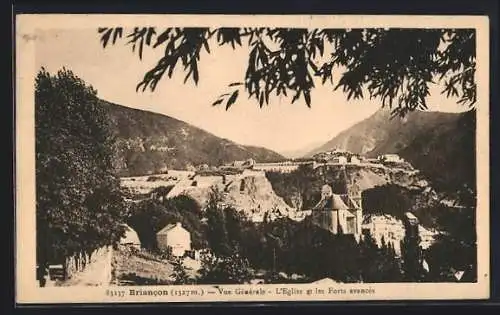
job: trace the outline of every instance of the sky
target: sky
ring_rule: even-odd
[[[36,40],[36,58],[35,63],[37,68],[45,67],[49,72],[54,73],[63,67],[69,69],[96,89],[99,97],[111,102],[130,107],[164,114],[186,122],[210,132],[217,136],[229,139],[241,144],[261,146],[283,153],[313,148],[329,140],[342,131],[373,114],[380,106],[379,101],[362,100],[348,101],[345,95],[339,91],[334,92],[331,85],[318,85],[312,92],[312,105],[309,109],[302,100],[290,104],[291,99],[275,97],[270,99],[270,105],[260,109],[257,102],[241,94],[237,101],[227,112],[223,106],[210,106],[222,94],[228,92],[228,84],[243,81],[247,63],[248,51],[245,47],[234,50],[229,46],[219,47],[212,45],[211,54],[203,53],[199,64],[200,80],[197,87],[191,80],[184,84],[184,74],[176,73],[172,79],[163,79],[158,85],[155,91],[136,92],[136,85],[140,82],[144,75],[156,62],[162,54],[162,48],[154,50],[145,48],[142,61],[132,51],[131,46],[125,45],[125,40],[103,49],[96,29],[56,29],[39,31]],[[440,87],[431,88],[430,110],[449,111],[455,112],[463,109],[456,106],[456,100],[448,99],[439,93]]]

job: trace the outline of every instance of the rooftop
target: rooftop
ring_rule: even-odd
[[[174,224],[169,224],[159,231],[157,234],[165,234],[169,232],[171,230],[178,227],[183,228],[181,223],[179,222],[178,222]]]
[[[321,210],[325,209],[334,210],[353,210],[361,208],[351,197],[345,194],[339,195],[341,194],[332,194],[331,196],[323,199],[315,206],[314,206],[312,210]]]

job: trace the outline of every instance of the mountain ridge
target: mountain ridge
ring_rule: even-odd
[[[106,111],[110,120],[110,128],[116,139],[116,148],[115,165],[120,176],[130,176],[145,175],[164,172],[169,169],[184,169],[203,164],[212,165],[218,165],[236,160],[254,159],[260,162],[270,162],[286,159],[281,154],[263,147],[242,145],[228,139],[219,137],[208,131],[178,119],[159,113],[133,108],[103,100],[100,100]]]
[[[414,134],[414,128],[401,128],[409,125],[413,125],[423,130],[428,129],[438,124],[453,122],[459,118],[460,113],[453,113],[433,111],[417,111],[409,113],[405,118],[396,117],[391,118],[389,110],[381,108],[369,117],[356,123],[350,127],[345,129],[324,144],[310,151],[306,156],[308,157],[320,152],[331,150],[336,147],[340,149],[345,149],[358,154],[362,154],[371,157],[375,157],[379,154],[384,153],[397,153],[402,147],[403,143],[395,143],[392,148],[387,144],[391,139],[398,135],[396,130],[400,129],[401,133],[399,135],[405,137],[402,139],[396,139],[402,141],[411,141]]]
[[[321,146],[310,152],[307,156],[324,151],[328,151],[336,148],[367,156],[373,158],[383,154],[394,153],[399,155],[425,174],[436,185],[439,190],[448,191],[454,191],[459,190],[462,184],[474,190],[475,184],[475,139],[476,117],[475,109],[458,113],[430,111],[418,111],[410,113],[403,119],[398,117],[390,119],[390,111],[382,109],[376,112],[371,116],[346,129]]]

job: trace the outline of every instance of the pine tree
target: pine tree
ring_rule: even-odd
[[[263,222],[264,224],[268,224],[270,222],[269,217],[269,213],[270,212],[266,211],[263,217]]]
[[[381,249],[384,254],[387,250],[387,243],[386,243],[384,235],[382,235],[381,242]]]
[[[242,231],[245,218],[232,207],[228,207],[223,210],[225,214],[225,222],[227,234],[228,242],[231,248],[234,250],[237,248],[239,248],[242,241]]]
[[[418,224],[410,222],[407,219],[405,222],[405,236],[401,243],[401,251],[403,263],[403,269],[404,273],[405,281],[412,282],[416,282],[422,280],[423,273],[422,262],[422,250],[420,246],[420,237],[418,231]]]

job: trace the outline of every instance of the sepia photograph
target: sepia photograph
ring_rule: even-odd
[[[489,297],[489,156],[488,19],[483,17],[323,16],[42,15],[17,16],[16,105],[16,281],[18,302],[32,303],[347,300],[450,299],[473,299]]]

